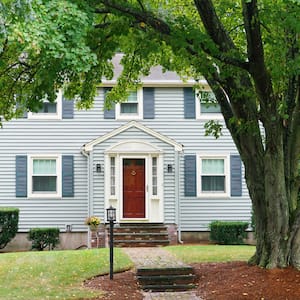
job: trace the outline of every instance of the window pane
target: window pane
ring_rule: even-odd
[[[221,110],[219,104],[209,103],[201,103],[201,113],[221,113]]]
[[[221,192],[225,192],[225,176],[202,176],[202,185],[201,183],[202,191],[205,192],[216,192],[220,191]]]
[[[202,159],[202,174],[224,174],[224,159]]]
[[[121,113],[132,114],[136,114],[138,111],[138,104],[136,103],[121,103]]]
[[[157,159],[158,158],[154,157],[152,159],[152,195],[157,196],[158,191],[157,184]]]
[[[33,176],[32,181],[33,179],[32,186],[33,192],[56,192],[56,176]]]
[[[221,113],[221,110],[219,105],[217,101],[213,92],[201,92],[201,96],[200,100],[201,104],[201,113]]]
[[[42,113],[56,113],[57,111],[57,105],[56,103],[44,102],[42,108],[37,112]]]
[[[33,162],[33,174],[36,175],[42,175],[40,174],[47,175],[49,174],[56,175],[56,159],[34,159]]]
[[[137,97],[137,93],[136,91],[134,92],[130,92],[130,93],[127,99],[127,102],[136,103],[138,102]]]
[[[110,178],[110,193],[111,195],[115,195],[116,191],[115,186],[115,157],[111,157],[110,160],[110,167],[111,171]]]

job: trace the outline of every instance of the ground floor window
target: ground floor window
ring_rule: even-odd
[[[198,196],[209,195],[227,195],[229,190],[229,180],[228,159],[226,156],[222,157],[214,156],[205,156],[199,155],[198,158],[197,170],[198,176],[197,176],[199,184],[198,185]]]
[[[31,156],[29,160],[29,190],[30,196],[61,196],[61,160],[60,156]]]

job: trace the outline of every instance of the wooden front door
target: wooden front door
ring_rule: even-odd
[[[123,159],[123,218],[145,218],[145,159]]]

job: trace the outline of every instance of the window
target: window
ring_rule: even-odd
[[[60,90],[57,95],[57,97],[56,101],[52,103],[47,100],[44,100],[42,107],[40,108],[38,112],[34,113],[30,112],[28,114],[28,118],[31,119],[60,119],[62,115],[62,93]]]
[[[157,176],[158,178],[157,165],[157,157],[153,157],[152,160],[152,194],[153,196],[157,196],[158,194],[158,183]]]
[[[143,96],[143,90],[141,89],[136,90],[138,91],[131,91],[126,102],[116,104],[116,115],[118,119],[142,119],[143,111],[143,100],[142,102]]]
[[[218,118],[216,119],[222,118],[220,106],[217,102],[217,101],[213,92],[209,91],[201,91],[196,93],[196,104],[197,118],[214,119]]]
[[[58,156],[32,156],[29,160],[29,183],[29,196],[34,197],[51,197],[55,196],[60,197],[61,195],[61,158]]]
[[[201,196],[209,196],[209,195],[213,196],[220,195],[225,196],[229,195],[229,176],[228,163],[229,159],[227,157],[209,156],[199,156],[197,165],[198,173],[197,179],[199,183],[197,186],[198,188],[198,195]]]
[[[111,196],[115,196],[116,195],[116,191],[115,174],[115,157],[111,157],[110,160],[110,192]]]

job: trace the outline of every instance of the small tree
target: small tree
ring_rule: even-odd
[[[18,230],[19,213],[19,209],[15,208],[0,208],[0,249],[1,249],[5,248],[8,243],[14,238]]]

